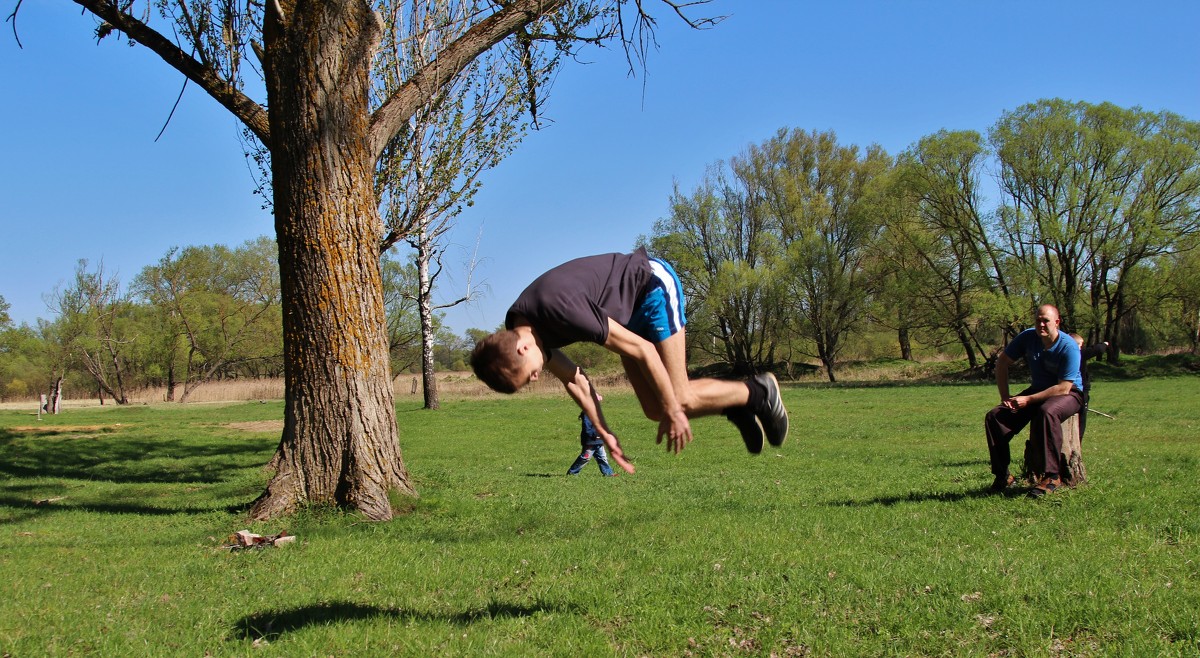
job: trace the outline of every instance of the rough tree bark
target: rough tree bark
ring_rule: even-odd
[[[1087,482],[1086,468],[1082,458],[1081,439],[1079,429],[1079,414],[1075,414],[1061,422],[1063,441],[1059,457],[1058,471],[1061,479],[1066,486],[1074,487]],[[1034,445],[1033,439],[1027,439],[1025,444],[1023,476],[1033,482],[1046,471],[1042,447]],[[1086,407],[1078,413],[1087,413]]]
[[[286,398],[284,431],[275,460],[276,474],[249,514],[260,520],[286,512],[307,501],[327,501],[357,509],[371,519],[391,519],[390,491],[415,495],[403,462],[397,436],[378,248],[382,223],[378,217],[372,185],[375,158],[370,143],[368,98],[370,57],[381,28],[368,2],[343,2],[290,7],[293,13],[268,10],[263,32],[272,150],[272,175],[282,294]]]

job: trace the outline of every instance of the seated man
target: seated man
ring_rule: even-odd
[[[470,359],[476,375],[494,390],[511,394],[537,378],[544,367],[560,380],[605,441],[611,457],[630,474],[635,469],[624,457],[617,439],[605,423],[588,377],[558,348],[577,342],[593,341],[620,355],[627,376],[647,417],[659,422],[657,443],[666,435],[669,449],[677,453],[693,438],[688,417],[722,413],[738,428],[750,453],[762,451],[764,436],[774,447],[782,444],[788,432],[788,418],[775,377],[766,373],[745,381],[688,379],[685,358],[685,323],[682,287],[673,269],[663,261],[649,258],[643,248],[629,254],[608,254],[579,258],[558,266],[541,275],[522,292],[506,314],[505,329],[479,341]]]
[[[1036,446],[1042,446],[1046,472],[1028,495],[1039,498],[1062,486],[1059,471],[1059,457],[1062,447],[1061,421],[1079,412],[1084,404],[1079,370],[1080,353],[1077,343],[1065,332],[1059,330],[1061,321],[1057,308],[1051,305],[1042,305],[1037,311],[1035,327],[1023,331],[1004,348],[996,362],[996,377],[1001,403],[985,415],[985,426],[992,470],[995,477],[991,490],[1000,493],[1015,481],[1009,472],[1010,442],[1013,436],[1032,421],[1030,436]],[[1010,364],[1024,357],[1031,373],[1032,385],[1014,397],[1009,394],[1008,370]]]

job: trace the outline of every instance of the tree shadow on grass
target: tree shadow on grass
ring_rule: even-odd
[[[56,498],[37,500],[0,494],[0,508],[7,508],[13,512],[12,522],[17,522],[44,514],[67,511],[79,511],[93,513],[151,516],[167,516],[181,514],[200,515],[218,512],[233,514],[243,514],[248,508],[248,504],[206,507],[158,507],[133,503],[72,503]],[[0,517],[0,525],[5,524],[4,520]]]
[[[301,606],[292,609],[260,612],[244,617],[233,626],[232,638],[242,640],[274,640],[285,634],[301,630],[307,627],[385,618],[390,621],[420,621],[447,622],[457,625],[468,625],[481,620],[530,617],[543,612],[577,614],[581,611],[574,605],[549,604],[537,602],[531,605],[518,605],[491,600],[483,607],[450,614],[382,607],[345,601]]]
[[[221,441],[180,440],[169,436],[151,438],[128,436],[110,428],[96,428],[69,430],[48,428],[34,432],[18,433],[8,429],[0,429],[0,477],[21,478],[49,478],[83,480],[101,480],[124,484],[143,483],[220,483],[238,471],[264,465],[270,456],[269,447],[278,441],[255,440]]]

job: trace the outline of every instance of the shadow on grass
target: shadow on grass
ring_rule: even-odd
[[[982,466],[986,468],[990,468],[990,461],[985,457],[981,457],[981,458],[957,461],[949,461],[937,462],[935,466],[950,468],[958,468],[978,466]]]
[[[179,514],[198,515],[220,512],[232,514],[241,514],[248,510],[248,503],[228,506],[198,507],[155,507],[141,504],[123,503],[94,503],[64,504],[63,500],[39,501],[0,494],[0,508],[6,508],[15,512],[19,510],[24,514],[14,514],[12,522],[33,518],[39,515],[67,511],[77,511],[108,514],[130,514],[146,516],[166,516]],[[0,518],[0,525],[5,524],[4,520]]]
[[[453,614],[444,614],[367,605],[350,602],[332,602],[297,607],[292,609],[257,613],[243,618],[235,624],[232,638],[244,640],[275,640],[284,634],[301,630],[306,627],[378,619],[405,621],[447,622],[457,625],[467,625],[482,620],[530,617],[543,612],[576,614],[580,611],[577,606],[536,603],[532,605],[516,605],[492,600],[484,607]]]
[[[957,492],[929,492],[917,491],[906,494],[893,496],[883,496],[859,500],[830,501],[827,505],[833,507],[851,507],[890,506],[902,503],[942,502],[958,502],[966,500],[992,497],[997,495],[985,487],[980,489]]]
[[[224,481],[236,472],[265,464],[277,440],[240,440],[236,442],[215,440],[205,443],[195,440],[182,441],[166,437],[149,439],[126,436],[107,428],[63,431],[48,427],[49,431],[18,433],[8,429],[0,429],[0,477],[23,478],[53,478],[83,480],[101,480],[124,484],[143,483],[216,483]]]

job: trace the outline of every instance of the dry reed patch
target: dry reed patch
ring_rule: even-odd
[[[284,424],[283,420],[268,420],[266,421],[256,421],[228,423],[224,425],[225,427],[250,432],[269,432],[276,433],[282,431]]]
[[[198,386],[189,396],[185,404],[199,404],[250,401],[284,400],[285,395],[283,378],[267,378],[211,382]],[[492,391],[469,371],[448,371],[437,373],[439,396],[443,399],[471,399],[504,395]],[[409,402],[423,398],[420,374],[403,373],[392,378],[396,402]],[[130,405],[180,404],[181,388],[176,389],[177,400],[167,403],[165,387],[132,390],[127,396]],[[633,390],[623,373],[591,373],[590,377],[602,394],[621,391],[629,392]],[[521,390],[522,395],[565,395],[563,385],[553,376],[545,376]],[[121,408],[109,399],[103,403],[95,398],[62,400],[62,409],[83,408]],[[31,414],[36,413],[38,402],[31,400],[23,402],[0,403],[0,409],[30,410]]]

